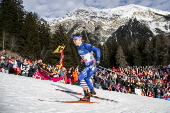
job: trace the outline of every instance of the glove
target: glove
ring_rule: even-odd
[[[79,65],[79,72],[80,72],[86,67],[85,62],[81,62]]]
[[[97,62],[96,60],[96,67],[98,68],[100,63],[99,59]]]

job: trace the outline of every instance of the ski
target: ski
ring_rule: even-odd
[[[80,101],[62,101],[62,103],[98,103],[96,102],[92,102]]]
[[[78,95],[85,96],[81,93],[76,92],[65,90],[59,89],[55,89],[55,90],[64,92]],[[91,98],[100,99],[100,100],[104,100],[117,103],[119,102],[114,100],[109,99],[96,96],[91,96]]]
[[[92,102],[80,101],[59,101],[53,100],[55,101],[50,100],[52,101],[49,100],[48,102],[53,102],[66,103],[98,103],[96,102]],[[48,100],[37,99],[40,101],[46,101]]]

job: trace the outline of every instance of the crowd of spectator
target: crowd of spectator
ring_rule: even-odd
[[[170,98],[170,65],[166,66],[131,66],[116,68],[112,68],[108,69],[101,67],[99,69],[96,73],[93,74],[92,79],[93,84],[95,88],[112,91],[115,91],[123,93],[129,93],[134,94],[151,97],[158,98]],[[29,77],[35,77],[35,72],[40,71],[44,73],[48,76],[52,78],[57,78],[61,76],[65,84],[79,85],[78,78],[79,73],[79,69],[77,66],[76,68],[72,67],[68,69],[64,68],[65,67],[60,68],[56,65],[57,66],[51,66],[44,63],[40,60],[34,59],[36,60],[22,59],[21,57],[3,56],[4,55],[0,56],[0,72],[17,75]]]
[[[102,69],[94,74],[94,83],[97,88],[100,86],[105,90],[115,91],[124,93],[128,93],[140,95],[157,98],[162,98],[169,97],[170,99],[170,65],[168,66],[161,66],[157,67],[153,66],[145,66],[141,67],[133,66],[132,67],[128,66],[124,68],[122,68]]]
[[[45,77],[52,78],[57,78],[59,77],[63,79],[65,83],[74,84],[79,84],[77,83],[78,79],[78,73],[79,75],[78,69],[71,68],[67,69],[65,67],[61,68],[60,69],[58,65],[53,66],[43,63],[41,59],[29,60],[31,59],[24,59],[20,57],[4,56],[0,56],[0,72],[11,74],[23,76],[30,77],[38,78],[38,77],[41,78],[42,76],[40,77],[38,76],[40,75],[36,75],[37,73],[40,74],[44,73],[45,74],[42,75]],[[43,75],[46,74],[45,75],[48,75],[46,76]]]

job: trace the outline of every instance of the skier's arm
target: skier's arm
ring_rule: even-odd
[[[92,47],[92,51],[95,51],[96,55],[96,60],[99,61],[100,61],[101,54],[100,49],[94,46]]]

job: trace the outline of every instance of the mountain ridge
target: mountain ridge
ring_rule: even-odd
[[[128,12],[130,11],[128,10],[137,9],[139,10],[137,11],[141,10],[150,10],[158,14],[161,14],[166,15],[170,14],[170,12],[166,11],[162,11],[157,9],[147,7],[133,4],[130,4],[130,5],[115,7],[117,8],[102,9],[97,8],[93,7],[82,8],[78,8],[77,10],[70,12],[68,12],[65,16],[58,18],[51,18],[50,20],[48,19],[46,20],[51,21],[55,20],[58,21],[62,21],[64,18],[73,13],[81,10],[88,11],[92,10],[91,11],[106,12],[111,13],[111,11],[113,15],[113,13],[116,14],[117,12],[117,15],[120,15],[120,11],[122,14],[122,12],[126,13],[125,10]],[[131,13],[136,12],[136,11],[132,11],[134,12],[129,12]],[[108,17],[107,15],[106,17]],[[73,17],[72,19],[74,19]]]
[[[121,27],[127,24],[131,19],[135,19],[146,26],[147,27],[152,31],[153,35],[157,35],[158,34],[156,31],[157,28],[166,33],[170,32],[170,22],[169,18],[170,12],[160,10],[142,6],[131,4],[130,5],[115,7],[117,8],[105,9],[100,9],[92,7],[82,8],[80,8],[74,11],[70,12],[69,12],[64,16],[60,18],[55,19],[51,25],[51,32],[54,33],[56,29],[55,29],[57,25],[62,25],[67,33],[74,27],[74,32],[80,32],[84,30],[92,34],[92,35],[91,39],[98,35],[98,39],[106,41],[108,39]],[[96,35],[96,28],[101,28],[99,29],[98,30]]]

